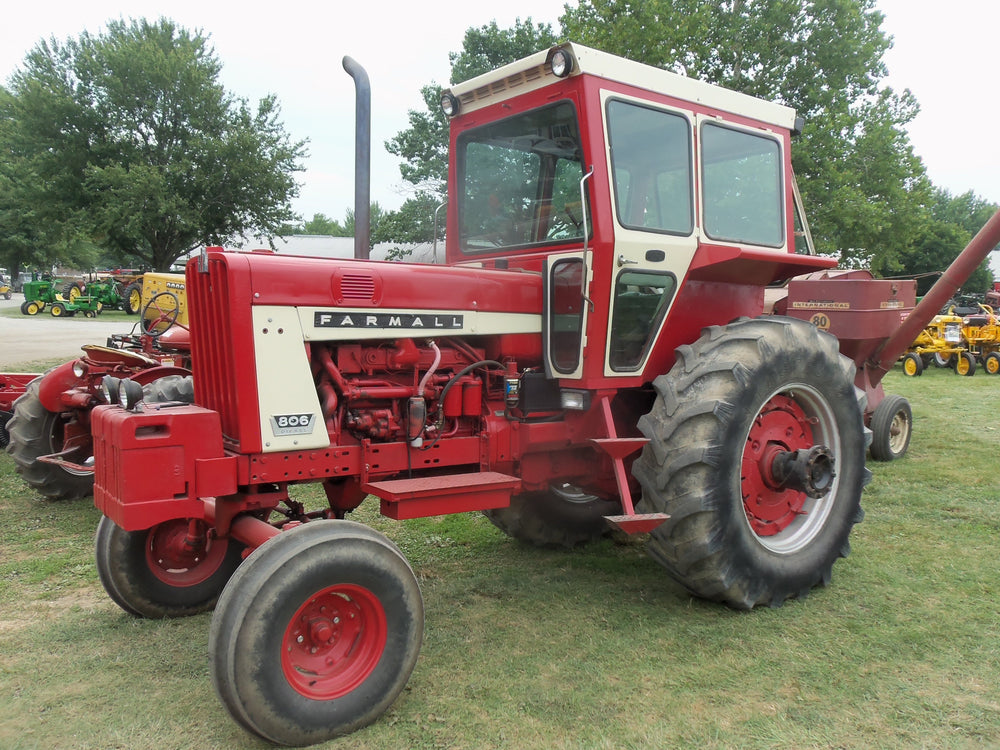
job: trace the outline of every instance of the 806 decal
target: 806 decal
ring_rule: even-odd
[[[314,416],[314,414],[307,413],[305,414],[294,414],[274,415],[270,416],[273,435],[278,436],[300,434],[306,434],[311,433]]]

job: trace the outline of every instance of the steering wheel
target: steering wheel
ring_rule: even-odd
[[[180,310],[179,298],[173,293],[168,291],[163,291],[156,294],[140,311],[139,322],[140,329],[143,334],[153,339],[159,338],[176,323]],[[151,320],[147,320],[147,312],[152,308],[158,316]],[[160,324],[165,324],[160,330],[156,330]],[[160,301],[161,297],[165,300]]]

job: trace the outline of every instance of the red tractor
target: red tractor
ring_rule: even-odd
[[[93,488],[94,474],[90,416],[94,407],[107,401],[101,393],[106,377],[130,379],[144,388],[147,401],[190,401],[193,397],[190,368],[190,338],[184,304],[184,277],[178,274],[146,274],[153,280],[133,333],[110,336],[106,345],[83,346],[83,356],[55,367],[42,374],[0,373],[0,446],[9,452],[22,479],[34,490],[48,500],[68,500],[90,495]]]
[[[835,261],[795,251],[797,200],[790,160],[791,137],[799,126],[794,110],[567,43],[443,92],[451,130],[446,266],[293,257],[210,248],[186,267],[194,378],[194,403],[146,404],[136,383],[117,383],[117,402],[94,409],[95,503],[104,514],[96,536],[97,571],[111,599],[137,617],[172,617],[215,608],[210,640],[213,681],[226,710],[247,730],[275,743],[309,745],[375,721],[401,692],[416,662],[423,631],[423,604],[415,576],[398,547],[347,516],[372,494],[393,520],[481,510],[502,532],[535,544],[574,546],[616,530],[649,534],[649,550],[667,573],[693,594],[740,609],[780,604],[828,582],[858,520],[871,431],[895,458],[910,435],[909,405],[881,392],[880,377],[914,336],[889,352],[885,334],[855,336],[847,357],[829,332],[848,303],[788,289],[787,315],[765,315],[765,289],[798,275],[830,269]],[[893,331],[912,306],[912,293],[896,284],[859,303],[890,312]],[[329,507],[308,512],[289,489],[305,482],[322,482]],[[367,78],[351,59],[344,60],[366,102]],[[831,281],[834,293],[865,280]]]

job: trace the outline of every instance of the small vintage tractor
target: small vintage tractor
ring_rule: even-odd
[[[417,661],[423,630],[423,605],[416,577],[399,549],[380,534],[346,518],[371,494],[393,520],[481,510],[502,532],[533,544],[575,546],[617,531],[649,534],[649,550],[668,575],[693,594],[740,609],[778,605],[828,583],[861,514],[868,442],[883,459],[902,456],[912,428],[906,399],[884,394],[880,380],[933,314],[911,289],[862,278],[814,279],[787,288],[786,315],[764,315],[765,288],[801,275],[829,271],[835,261],[794,251],[798,196],[791,169],[791,136],[801,125],[793,110],[573,44],[563,44],[444,91],[441,103],[451,125],[445,266],[368,261],[367,173],[358,170],[356,260],[316,259],[211,248],[186,266],[194,379],[194,403],[148,404],[138,383],[109,381],[112,403],[94,409],[95,503],[104,515],[96,534],[97,572],[110,597],[133,616],[170,618],[215,608],[209,642],[214,686],[228,712],[248,731],[277,744],[304,745],[353,731],[375,720],[398,697]],[[950,279],[966,277],[1000,236],[1000,213],[968,250]],[[359,153],[366,153],[367,75],[351,58],[344,60],[359,89]],[[322,483],[329,506],[308,512],[289,490],[305,481]],[[836,316],[839,311],[881,311],[874,334],[867,315]]]
[[[992,307],[984,304],[978,304],[979,311],[962,319],[962,337],[968,346],[969,352],[982,366],[985,372],[992,375],[1000,374],[1000,322]],[[974,366],[969,373],[974,372]]]
[[[147,301],[136,325],[139,331],[110,337],[106,345],[84,345],[82,357],[55,367],[44,374],[0,373],[0,445],[6,446],[22,479],[38,493],[50,500],[73,499],[91,494],[93,487],[93,448],[90,417],[93,406],[106,401],[101,390],[107,379],[131,379],[144,388],[146,398],[156,401],[189,401],[193,398],[190,374],[190,343],[186,315],[180,315],[184,296],[184,276],[176,274],[157,274],[161,284],[170,284],[172,291]]]
[[[34,274],[32,280],[24,283],[22,290],[25,298],[20,307],[21,313],[27,315],[35,315],[44,310],[46,306],[61,299],[58,292],[60,281],[49,278],[39,278]]]
[[[12,299],[12,289],[9,280],[4,277],[5,276],[0,275],[0,295],[6,300]]]
[[[920,331],[902,359],[902,370],[908,376],[920,376],[926,367],[932,364],[939,367],[953,367],[957,374],[967,376],[975,374],[976,358],[969,353],[967,344],[963,337],[963,317],[949,310],[936,316]]]

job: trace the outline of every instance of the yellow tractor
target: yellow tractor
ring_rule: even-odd
[[[1000,320],[990,305],[979,304],[979,312],[964,317],[962,324],[962,336],[969,350],[979,361],[987,373],[993,375],[1000,373]]]
[[[947,313],[937,315],[919,334],[902,359],[903,372],[909,376],[919,376],[928,364],[932,363],[940,367],[953,366],[957,375],[972,376],[976,368],[976,358],[969,350],[963,335],[963,318],[955,314],[953,306]]]

